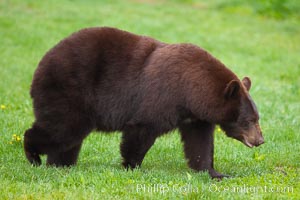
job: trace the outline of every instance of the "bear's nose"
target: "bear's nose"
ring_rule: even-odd
[[[259,137],[257,141],[255,146],[258,146],[264,143],[264,139],[261,135],[261,137]]]

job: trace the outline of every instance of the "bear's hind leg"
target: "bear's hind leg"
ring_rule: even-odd
[[[47,165],[60,166],[68,166],[72,165],[76,163],[82,142],[85,137],[89,134],[93,127],[90,120],[76,116],[73,112],[72,116],[69,112],[71,117],[67,118],[69,115],[65,116],[61,115],[59,120],[54,120],[51,118],[47,118],[50,120],[44,121],[36,121],[31,129],[27,130],[24,137],[24,148],[27,159],[33,164],[40,165],[41,163],[40,155],[47,154]]]
[[[33,126],[33,127],[27,130],[26,131],[24,135],[24,148],[25,154],[30,163],[34,165],[40,165],[41,163],[40,154],[43,154],[42,150],[39,145],[42,141],[43,144],[44,139],[43,135],[39,129],[35,126]]]
[[[52,152],[48,154],[47,159],[47,165],[55,166],[57,167],[70,166],[76,164],[79,153],[81,146],[82,142],[79,143],[81,144],[76,145],[68,150],[61,152]]]
[[[48,149],[47,156],[47,165],[60,167],[61,166],[66,166],[75,165],[81,148],[82,143],[85,137],[89,134],[92,129],[92,127],[88,120],[83,119],[79,120],[70,119],[68,123],[61,123],[59,127],[57,127],[56,132],[52,130],[54,136],[51,141],[52,147],[51,149]]]
[[[154,143],[157,136],[157,135],[152,132],[148,129],[148,131],[145,127],[131,126],[130,127],[125,129],[122,135],[122,141],[120,146],[121,154],[123,158],[123,163],[122,163],[125,168],[130,168],[132,169],[137,167],[140,166],[144,158],[144,157],[148,151]]]
[[[214,140],[213,135],[214,129],[214,125],[207,122],[199,121],[195,121],[188,123],[183,123],[178,127],[181,133],[181,137],[184,144],[184,148],[185,156],[188,161],[189,167],[197,171],[208,171],[208,172],[212,178],[216,178],[220,179],[227,176],[219,173],[214,170],[213,162],[214,146]]]

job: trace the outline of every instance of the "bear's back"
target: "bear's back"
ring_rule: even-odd
[[[97,122],[98,126],[107,126],[102,129],[112,130],[119,129],[132,115],[137,108],[140,94],[138,90],[140,82],[140,73],[145,65],[147,65],[147,57],[154,51],[157,46],[163,44],[151,38],[143,36],[139,36],[128,32],[112,28],[87,28],[79,31],[64,39],[51,49],[46,54],[40,62],[33,79],[31,90],[36,116],[42,116],[44,111],[51,111],[63,114],[64,110],[76,109],[100,120]]]

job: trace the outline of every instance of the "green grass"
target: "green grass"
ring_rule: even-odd
[[[0,0],[0,102],[1,106],[0,111],[0,199],[162,199],[300,199],[300,123],[300,27],[299,4],[298,0],[284,1],[252,1],[248,4],[240,0],[229,1],[224,0],[202,1],[157,1],[153,0],[109,1],[84,0],[66,1]],[[34,121],[29,90],[33,73],[39,61],[47,50],[69,34],[81,28],[92,26],[113,26],[140,34],[148,35],[169,43],[189,42],[201,46],[209,51],[223,62],[241,78],[246,75],[252,77],[253,87],[250,91],[260,111],[262,127],[266,143],[259,148],[249,149],[242,144],[226,137],[223,133],[216,131],[215,138],[215,166],[217,170],[234,177],[220,182],[210,179],[207,173],[197,173],[190,170],[186,165],[178,132],[172,133],[159,138],[147,155],[141,168],[133,171],[126,171],[120,166],[121,159],[119,151],[120,134],[92,134],[85,140],[77,166],[69,168],[32,167],[24,157],[22,142],[18,141],[18,136],[23,140],[23,133]]]

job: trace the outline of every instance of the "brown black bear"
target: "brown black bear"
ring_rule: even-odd
[[[225,176],[215,171],[213,167],[213,136],[215,125],[220,125],[227,135],[240,141],[249,147],[258,146],[264,142],[258,121],[259,117],[256,107],[249,94],[251,83],[247,77],[240,81],[234,73],[206,51],[192,44],[166,44],[145,36],[141,36],[113,28],[104,27],[100,28],[87,28],[73,34],[60,42],[46,54],[40,62],[34,76],[31,88],[35,118],[33,126],[25,132],[24,141],[24,147],[27,158],[32,164],[41,165],[40,155],[47,154],[47,165],[62,166],[69,166],[75,164],[83,141],[88,134],[94,129],[106,132],[115,131],[122,131],[121,153],[124,167],[134,168],[142,163],[144,156],[159,136],[172,130],[179,128],[184,146],[185,155],[191,168],[198,171],[208,171],[211,177],[221,178]]]

